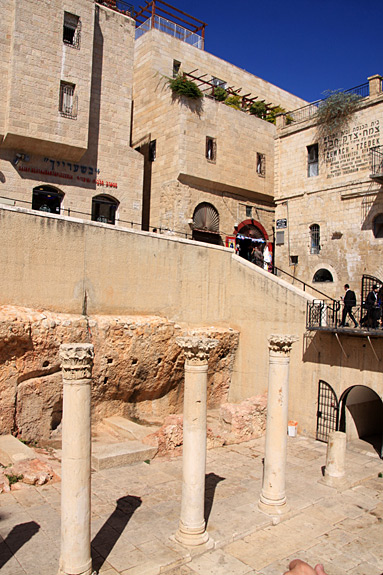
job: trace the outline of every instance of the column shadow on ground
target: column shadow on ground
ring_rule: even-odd
[[[216,488],[219,482],[224,481],[226,478],[219,476],[214,473],[210,473],[205,476],[205,493],[204,512],[204,516],[206,525],[207,525],[211,511],[213,503]]]
[[[40,527],[36,522],[32,521],[14,526],[10,532],[4,540],[0,542],[0,569],[14,556],[17,551],[39,531]]]
[[[98,572],[105,562],[126,526],[136,510],[142,503],[142,499],[136,496],[128,495],[118,499],[116,503],[116,508],[92,540],[92,560],[93,570]]]

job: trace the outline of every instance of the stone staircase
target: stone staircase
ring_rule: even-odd
[[[96,429],[92,437],[92,468],[97,471],[151,460],[157,452],[157,447],[147,445],[142,442],[143,438],[157,430],[157,427],[141,425],[120,416],[114,416],[105,419]]]

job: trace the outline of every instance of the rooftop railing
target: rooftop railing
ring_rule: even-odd
[[[135,14],[134,6],[124,0],[95,0],[96,4],[102,5],[120,13],[134,18],[134,12]]]
[[[305,106],[300,108],[293,111],[288,112],[286,116],[288,120],[287,124],[306,121],[311,119],[315,117],[317,111],[321,104],[327,100],[327,98],[331,96],[331,93],[327,97],[313,102]],[[361,99],[365,98],[369,96],[369,82],[363,84],[347,90],[341,90],[341,92],[348,94],[354,94]]]
[[[186,43],[203,50],[204,46],[204,40],[201,36],[169,20],[157,15],[150,17],[146,21],[136,28],[136,40],[153,28],[165,33]]]

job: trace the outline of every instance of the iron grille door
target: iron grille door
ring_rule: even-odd
[[[366,314],[366,310],[364,309],[364,305],[368,294],[372,291],[373,285],[377,285],[380,287],[383,283],[380,279],[373,276],[367,275],[362,275],[361,292],[361,297],[362,299],[361,304],[360,322],[361,322],[363,315]]]
[[[318,387],[318,401],[317,422],[316,439],[327,443],[329,432],[338,430],[339,412],[339,402],[333,389],[329,384],[320,379]]]

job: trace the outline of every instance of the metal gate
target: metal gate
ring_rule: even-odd
[[[320,379],[318,387],[318,401],[317,420],[316,439],[327,443],[329,432],[338,430],[339,414],[339,402],[333,389],[329,384]]]

